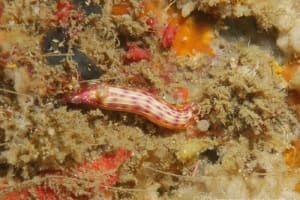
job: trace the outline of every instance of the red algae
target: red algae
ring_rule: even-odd
[[[151,56],[151,54],[149,50],[141,48],[134,44],[129,44],[129,48],[125,56],[124,60],[125,64],[128,64],[133,62],[137,62],[144,59],[149,60]]]

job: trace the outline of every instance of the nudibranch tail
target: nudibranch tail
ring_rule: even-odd
[[[111,86],[100,84],[100,85],[88,87],[83,91],[81,91],[75,94],[69,95],[67,99],[69,103],[91,105],[92,106],[114,111],[121,111],[133,113],[143,116],[154,123],[162,127],[179,130],[182,129],[186,129],[190,124],[194,122],[197,117],[195,113],[195,105],[191,104],[184,106],[177,107],[159,98],[155,97],[149,93],[139,90],[127,88]]]

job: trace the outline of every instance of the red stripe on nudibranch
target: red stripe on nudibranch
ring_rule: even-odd
[[[67,95],[65,98],[65,102],[77,104],[85,104],[104,109],[115,111],[123,111],[137,114],[143,116],[154,123],[160,126],[171,129],[186,129],[191,123],[195,122],[197,116],[195,113],[195,108],[193,103],[187,106],[176,106],[172,105],[165,101],[152,95],[152,94],[139,90],[134,89],[111,86],[101,84],[99,85],[93,85],[85,87],[83,91],[80,91],[74,94]]]

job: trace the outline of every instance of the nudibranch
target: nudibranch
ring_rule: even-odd
[[[140,90],[129,88],[113,86],[110,86],[103,84],[88,85],[78,92],[71,94],[65,95],[64,102],[75,104],[83,104],[103,109],[115,111],[122,111],[126,112],[133,113],[143,116],[152,122],[162,127],[169,128],[167,129],[182,130],[187,129],[192,123],[196,122],[198,112],[194,103],[182,106],[176,106],[171,104],[160,98],[154,96],[150,93]]]

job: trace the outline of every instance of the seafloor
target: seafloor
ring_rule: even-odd
[[[18,199],[150,199],[300,199],[300,124],[300,16],[299,1],[294,0],[180,0],[174,1],[102,0],[51,0],[47,1],[29,0],[2,0],[0,6],[0,197],[7,200]],[[148,120],[147,114],[140,115],[134,106],[130,107],[130,112],[122,112],[110,105],[104,109],[105,100],[97,96],[97,102],[65,101],[71,95],[104,85],[108,87],[121,87],[129,91],[136,89],[176,110],[187,104],[194,103],[198,112],[193,112],[194,122],[179,130],[175,127],[164,127],[160,119]]]

